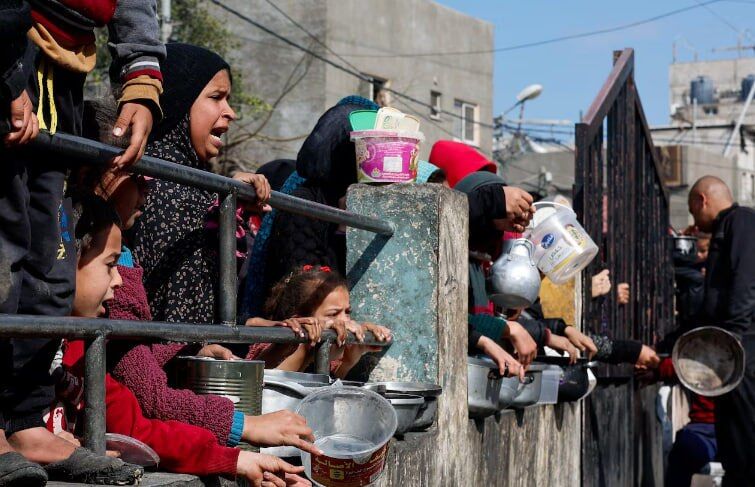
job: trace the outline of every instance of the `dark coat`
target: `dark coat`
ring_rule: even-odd
[[[753,322],[755,318],[755,254],[752,247],[755,242],[755,209],[735,205],[720,213],[714,227],[708,259],[706,263],[705,290],[703,305],[703,321],[741,335],[748,332],[753,332]]]

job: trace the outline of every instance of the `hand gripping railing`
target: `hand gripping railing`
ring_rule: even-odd
[[[235,250],[235,215],[237,198],[252,202],[257,199],[254,189],[249,185],[233,179],[151,157],[145,156],[127,170],[132,172],[218,193],[221,200],[220,212],[219,273],[219,319],[225,326],[209,325],[194,325],[85,318],[10,315],[0,314],[0,334],[4,337],[38,337],[84,339],[87,343],[85,354],[85,417],[84,440],[87,447],[101,454],[105,453],[105,342],[108,338],[129,340],[150,339],[193,342],[252,343],[307,343],[309,338],[298,336],[289,329],[281,327],[236,327],[237,285]],[[112,158],[122,153],[121,149],[83,138],[61,133],[53,135],[42,131],[24,150],[51,153],[75,165],[109,165]],[[391,224],[376,218],[356,214],[273,191],[269,203],[273,208],[390,236],[394,230]],[[337,335],[331,330],[325,330],[316,351],[315,368],[318,373],[329,373],[329,350]],[[363,344],[387,347],[391,342],[378,342],[371,333],[367,333]],[[350,332],[346,343],[356,343],[356,337]]]

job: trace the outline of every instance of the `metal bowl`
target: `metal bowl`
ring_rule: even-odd
[[[561,383],[558,388],[558,402],[571,402],[579,400],[587,394],[589,390],[588,368],[583,365],[571,365],[563,367],[563,373]]]
[[[677,341],[672,352],[672,359],[676,373],[681,383],[694,392],[703,396],[710,397],[720,396],[736,388],[743,379],[745,370],[743,346],[737,338],[729,332],[720,328],[711,326],[694,329],[682,335]]]
[[[482,358],[468,357],[468,405],[470,417],[477,418],[483,418],[495,414],[498,410],[498,406],[501,384],[501,377],[499,373],[498,366],[490,359]]]
[[[389,393],[385,395],[397,413],[398,425],[395,434],[401,435],[410,430],[416,419],[420,409],[425,401],[423,397],[415,395]]]
[[[437,417],[438,403],[438,398],[442,393],[442,387],[436,384],[417,382],[379,382],[375,384],[379,384],[385,386],[387,393],[392,393],[409,394],[424,397],[425,400],[411,429],[414,430],[424,430],[430,427],[435,421]]]
[[[542,383],[542,373],[547,365],[535,363],[531,364],[526,374],[526,377],[530,377],[529,382],[522,387],[519,393],[514,399],[511,405],[514,408],[523,408],[537,403],[539,399]]]
[[[381,383],[368,382],[368,383],[357,381],[341,381],[342,385],[347,386],[361,387],[362,388],[373,391],[385,397],[387,391],[385,385]]]
[[[675,250],[679,251],[682,255],[691,255],[697,252],[697,245],[698,237],[690,236],[679,236],[673,236],[673,241]]]

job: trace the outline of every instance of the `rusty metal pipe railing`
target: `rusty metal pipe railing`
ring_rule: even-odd
[[[253,202],[257,200],[254,188],[239,181],[195,168],[191,168],[152,157],[146,156],[127,169],[132,172],[218,193],[221,202],[219,224],[219,280],[218,321],[227,326],[174,324],[168,323],[60,317],[10,315],[0,315],[0,334],[5,337],[36,337],[85,339],[87,343],[85,354],[85,407],[84,442],[87,447],[100,454],[105,454],[105,409],[106,339],[142,340],[147,339],[175,341],[233,343],[307,343],[309,338],[296,335],[289,329],[277,327],[236,327],[237,299],[236,246],[235,237],[237,198]],[[76,165],[106,165],[123,150],[93,140],[62,133],[53,135],[42,132],[22,150],[54,155]],[[273,191],[269,203],[272,208],[389,236],[394,232],[393,224],[379,219],[353,213]],[[334,331],[326,330],[315,352],[315,366],[318,373],[329,374],[329,346],[337,339]],[[386,346],[390,343],[379,342],[368,332],[364,342],[369,345]],[[355,336],[350,333],[346,343],[357,343]]]
[[[308,343],[308,336],[302,337],[283,327],[244,327],[208,325],[191,325],[157,322],[147,322],[91,318],[57,317],[0,314],[0,329],[5,337],[28,337],[84,339],[87,343],[85,354],[85,392],[84,445],[99,454],[105,454],[105,409],[106,339],[134,340],[153,339],[175,341],[230,343]],[[329,348],[336,339],[336,332],[326,329],[316,350],[315,365],[317,373],[329,374]],[[363,344],[388,347],[391,342],[380,342],[369,331],[365,336]],[[346,344],[359,343],[354,335],[349,332]]]
[[[239,198],[248,201],[256,201],[256,195],[253,188],[242,182],[199,169],[184,166],[145,155],[142,159],[129,168],[133,172],[219,193],[223,195],[235,190]],[[353,213],[273,191],[269,203],[271,207],[288,212],[308,216],[322,220],[389,236],[393,234],[394,229],[391,224],[380,219]],[[84,138],[62,133],[52,134],[42,132],[28,144],[29,149],[53,153],[64,156],[66,160],[79,164],[109,164],[112,158],[124,151],[122,149]]]

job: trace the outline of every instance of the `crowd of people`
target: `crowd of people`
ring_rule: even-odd
[[[0,0],[0,35],[5,47],[0,56],[0,105],[9,122],[0,151],[0,313],[204,324],[217,323],[219,201],[215,193],[131,173],[128,168],[145,154],[206,172],[223,147],[223,136],[237,117],[229,101],[234,87],[229,64],[217,54],[193,45],[159,42],[154,0],[68,2]],[[287,410],[255,417],[236,410],[231,399],[172,388],[165,368],[179,355],[264,360],[266,367],[296,372],[311,370],[314,350],[324,330],[334,330],[338,338],[329,351],[331,375],[344,379],[364,354],[380,350],[362,343],[367,332],[383,343],[391,342],[391,331],[383,326],[352,321],[348,286],[345,280],[345,229],[339,225],[269,209],[271,189],[336,208],[345,208],[346,189],[357,181],[354,145],[349,138],[351,111],[378,108],[373,101],[348,95],[321,116],[294,159],[270,161],[255,173],[237,172],[233,178],[254,188],[257,202],[240,206],[236,215],[236,250],[239,285],[238,326],[285,327],[309,341],[299,345],[256,344],[247,346],[150,342],[108,342],[106,394],[106,431],[132,436],[156,450],[166,471],[245,478],[254,485],[309,485],[302,468],[275,457],[237,448],[240,443],[262,446],[293,446],[320,455],[305,419]],[[491,302],[485,276],[507,240],[519,237],[535,215],[534,196],[497,176],[496,166],[473,147],[454,141],[438,141],[421,167],[418,184],[440,184],[466,194],[469,202],[470,254],[469,269],[468,353],[489,355],[505,376],[520,376],[546,347],[576,359],[580,354],[610,363],[631,363],[639,369],[659,369],[669,381],[674,373],[648,344],[580,331],[559,318],[545,317],[538,301],[526,308],[500,309]],[[0,325],[0,486],[33,486],[56,480],[101,484],[136,484],[143,470],[111,455],[102,456],[81,447],[84,372],[82,340],[4,338]],[[752,262],[743,243],[755,232],[752,210],[733,205],[715,180],[703,179],[693,188],[689,204],[699,231],[712,232],[711,255],[701,271],[699,262],[680,264],[676,276],[684,296],[679,329],[693,327],[705,313],[744,335],[752,324]],[[42,130],[85,136],[124,149],[108,166],[91,167],[43,157],[23,148]],[[93,27],[108,25],[110,35],[112,97],[84,101],[83,84],[95,61]],[[727,435],[729,452],[721,444],[720,453],[739,460],[724,465],[735,474],[752,468],[753,431],[737,431],[730,422],[716,428],[717,436]],[[717,407],[730,419],[753,413],[752,360],[745,385]],[[619,307],[630,303],[630,289],[625,283],[612,288],[607,270],[592,277],[593,299],[615,291]],[[693,424],[711,422],[712,406],[699,397],[697,412],[687,434],[711,438],[711,428]],[[682,469],[688,455],[681,437],[670,461]],[[347,331],[357,336],[357,344],[345,345]]]

